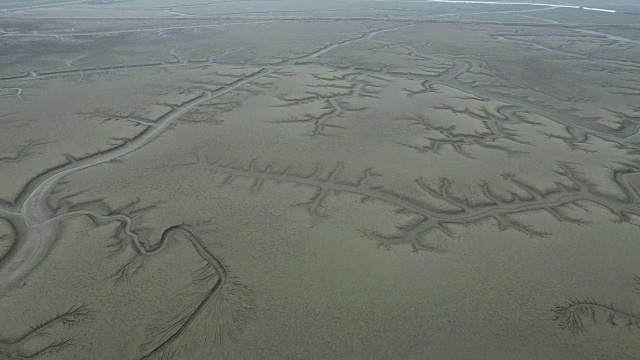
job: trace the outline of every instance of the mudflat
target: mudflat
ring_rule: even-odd
[[[13,1],[0,6],[0,358],[87,359],[426,359],[623,359],[640,357],[640,28],[640,7],[627,1],[565,3],[424,1],[222,2],[132,1]]]

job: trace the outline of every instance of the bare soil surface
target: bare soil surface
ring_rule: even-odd
[[[640,8],[632,1],[525,2],[511,1],[268,1],[203,3],[194,1],[41,1],[4,1],[0,9],[0,359],[257,359],[517,359],[632,359],[640,355],[640,96]]]

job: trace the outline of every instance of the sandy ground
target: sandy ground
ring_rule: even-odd
[[[371,7],[364,18],[336,19],[326,17],[282,20],[272,14],[247,14],[243,8],[234,19],[206,19],[206,10],[191,18],[197,6],[150,5],[140,0],[137,7],[125,2],[0,7],[0,48],[0,116],[0,358],[92,359],[199,358],[264,359],[617,359],[638,357],[640,225],[640,93],[636,43],[578,31],[548,19],[545,26],[508,24],[521,13],[537,17],[568,9],[519,12],[525,8],[493,8],[490,23],[471,23],[478,9],[433,21],[423,8],[404,9],[423,20],[380,20]],[[110,8],[100,16],[128,15],[129,20],[89,22],[101,5]],[[631,37],[637,30],[621,25],[618,33]],[[57,20],[28,20],[49,15]],[[319,15],[310,7],[304,15]]]

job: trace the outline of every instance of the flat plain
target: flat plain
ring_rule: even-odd
[[[78,1],[7,1],[0,10],[0,358],[15,359],[426,359],[631,359],[640,356],[640,30],[640,8],[629,1],[574,2],[339,1]]]

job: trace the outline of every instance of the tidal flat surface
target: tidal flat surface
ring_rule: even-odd
[[[640,7],[631,2],[406,1],[95,1],[7,1],[0,9],[0,359],[630,359],[640,357],[640,28]]]

